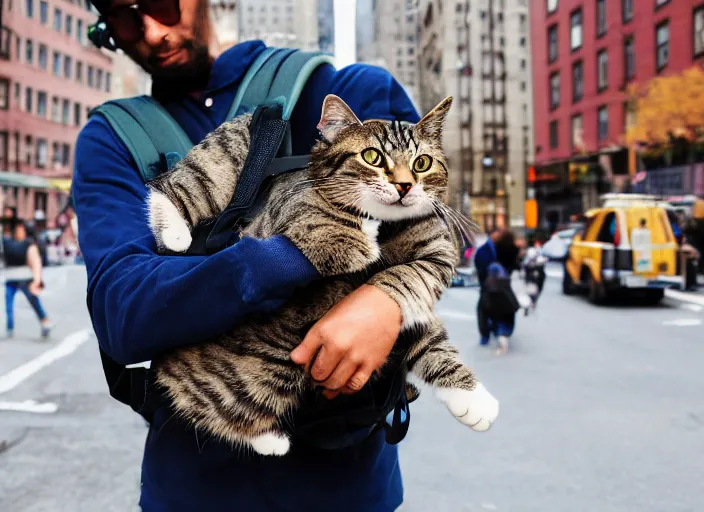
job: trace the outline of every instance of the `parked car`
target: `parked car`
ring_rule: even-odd
[[[547,242],[543,245],[542,250],[543,254],[551,260],[564,260],[567,255],[569,247],[574,236],[577,232],[577,228],[570,228],[555,232]]]

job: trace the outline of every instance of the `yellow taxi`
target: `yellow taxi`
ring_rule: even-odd
[[[653,197],[630,194],[608,194],[603,197],[603,206],[586,212],[584,228],[574,236],[564,263],[563,294],[570,295],[586,289],[590,302],[601,303],[615,290],[636,290],[644,294],[650,302],[656,303],[662,299],[666,288],[684,288],[684,278],[680,273],[679,250],[665,206]]]

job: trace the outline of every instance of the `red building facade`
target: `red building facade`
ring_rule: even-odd
[[[4,195],[4,203],[16,207],[20,217],[28,220],[44,216],[48,225],[52,225],[70,187],[75,143],[79,130],[86,120],[88,111],[111,97],[112,63],[110,57],[94,48],[87,39],[87,28],[98,17],[85,0],[0,0],[1,11],[0,66],[0,182]]]
[[[677,73],[692,65],[704,56],[704,0],[532,0],[530,4],[533,59],[536,167],[538,182],[543,169],[550,166],[551,170],[544,178],[547,182],[556,177],[559,182],[569,170],[562,163],[582,159],[591,154],[598,162],[599,154],[617,155],[608,162],[608,175],[628,173],[623,137],[630,118],[626,102],[626,88],[631,83],[643,84],[659,74]]]

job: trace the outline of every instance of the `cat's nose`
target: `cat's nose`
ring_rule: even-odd
[[[408,194],[411,189],[413,185],[412,183],[394,183],[394,185],[399,194],[401,198],[403,198]]]

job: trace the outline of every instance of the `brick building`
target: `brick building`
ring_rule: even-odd
[[[628,154],[623,138],[627,124],[633,120],[626,103],[626,87],[631,83],[643,84],[657,75],[680,72],[698,61],[704,54],[704,2],[700,0],[637,0],[618,0],[536,0],[530,2],[533,51],[536,180],[535,185],[536,198],[544,203],[540,215],[544,225],[554,226],[564,223],[569,215],[594,205],[600,192],[621,188],[628,180]]]
[[[6,204],[17,207],[20,218],[33,219],[38,211],[42,212],[48,224],[52,225],[70,187],[75,143],[80,128],[86,120],[88,111],[111,97],[112,62],[109,56],[93,47],[87,39],[87,28],[98,16],[85,0],[0,0],[1,23],[0,54],[0,180]]]

